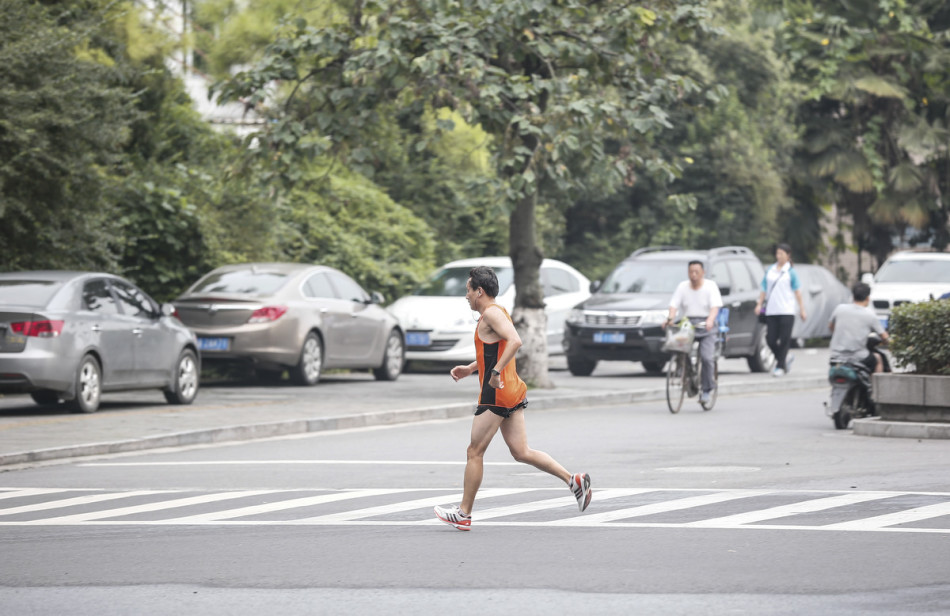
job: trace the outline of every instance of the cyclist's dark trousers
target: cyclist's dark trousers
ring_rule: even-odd
[[[790,345],[792,331],[794,324],[794,315],[769,315],[767,318],[767,329],[766,338],[767,344],[775,356],[777,361],[776,367],[786,371],[786,359]]]
[[[696,338],[699,342],[699,353],[702,364],[702,371],[701,375],[702,379],[701,387],[703,392],[709,392],[716,388],[715,377],[715,335],[707,334],[704,328],[697,327],[696,332]]]

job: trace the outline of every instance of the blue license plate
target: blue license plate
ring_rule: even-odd
[[[621,332],[594,332],[593,337],[594,343],[617,344],[621,344],[625,342],[625,334]]]
[[[887,330],[889,319],[888,315],[884,317],[882,317],[879,319],[882,326],[885,330]]]
[[[201,351],[228,351],[230,347],[230,338],[223,337],[215,338],[211,338],[197,337],[198,346]]]
[[[406,342],[407,346],[422,347],[426,347],[431,345],[431,340],[428,332],[407,332],[406,337]]]

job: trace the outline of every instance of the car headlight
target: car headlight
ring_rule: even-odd
[[[585,319],[584,316],[584,309],[576,308],[571,310],[567,317],[567,322],[572,323],[583,323]]]
[[[647,311],[642,314],[641,320],[641,324],[661,324],[667,320],[668,315],[668,311]]]

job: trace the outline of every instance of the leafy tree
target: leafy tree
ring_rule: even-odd
[[[269,109],[276,121],[263,136],[267,153],[282,160],[285,180],[298,181],[301,162],[316,155],[329,155],[351,167],[373,158],[374,132],[391,104],[418,118],[429,109],[450,108],[491,136],[497,195],[509,211],[509,252],[514,263],[517,293],[515,320],[520,324],[527,350],[522,366],[529,383],[548,385],[542,296],[538,276],[542,255],[537,243],[536,212],[540,196],[555,204],[576,191],[600,168],[597,178],[615,184],[630,178],[636,168],[668,166],[650,146],[650,135],[668,126],[668,108],[694,89],[693,81],[668,71],[667,59],[659,51],[665,41],[693,36],[705,15],[702,2],[654,2],[645,7],[612,0],[591,5],[573,0],[555,4],[530,0],[476,0],[467,2],[422,0],[413,2],[356,2],[348,7],[348,20],[316,28],[299,19],[281,34],[255,69],[239,74],[223,91],[230,98],[244,97],[252,105],[266,105],[274,96],[273,83],[281,83],[281,107]],[[605,149],[608,138],[618,145],[613,151]]]
[[[797,157],[804,172],[799,175],[799,183],[812,188],[804,194],[823,195],[854,217],[853,242],[861,249],[871,250],[880,264],[893,248],[892,237],[908,228],[923,230],[920,239],[942,249],[948,244],[947,207],[948,173],[948,96],[950,92],[946,69],[950,36],[950,9],[941,1],[859,0],[851,2],[783,2],[786,23],[779,48],[794,68],[794,79],[805,89],[798,116],[803,129],[802,147]]]
[[[0,0],[0,139],[0,270],[43,268],[113,269],[117,263],[112,241],[117,230],[116,212],[111,192],[110,169],[117,162],[128,139],[130,123],[137,117],[131,92],[121,86],[122,71],[94,41],[103,20],[102,12],[93,5],[89,11],[70,11],[70,7],[17,0]]]
[[[702,85],[671,112],[669,121],[674,128],[655,134],[652,147],[682,164],[682,171],[671,183],[644,176],[615,196],[592,193],[569,208],[565,256],[594,278],[601,278],[619,261],[638,247],[664,244],[698,248],[738,244],[747,245],[764,257],[776,241],[786,238],[790,225],[776,225],[777,217],[793,210],[785,182],[791,162],[790,153],[796,140],[793,121],[794,99],[783,65],[774,51],[774,29],[753,16],[751,2],[710,2],[711,22],[720,35],[671,43],[675,69]],[[812,245],[819,236],[814,229]]]

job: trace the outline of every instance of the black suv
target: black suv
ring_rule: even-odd
[[[575,376],[589,376],[600,360],[640,361],[648,372],[661,372],[670,355],[660,350],[665,337],[661,325],[668,315],[669,302],[677,285],[687,278],[688,262],[695,260],[703,261],[707,278],[714,280],[720,288],[724,307],[730,310],[724,352],[725,357],[746,357],[751,371],[760,372],[770,370],[775,359],[765,341],[765,328],[759,324],[754,310],[764,272],[762,264],[750,249],[743,247],[724,247],[701,251],[672,246],[640,248],[619,264],[588,300],[575,307],[566,321],[564,344],[569,370]]]

